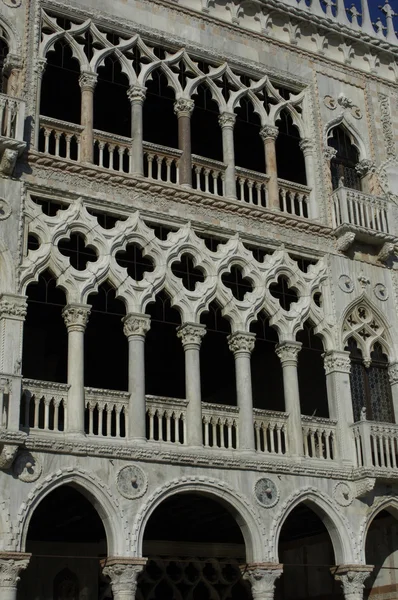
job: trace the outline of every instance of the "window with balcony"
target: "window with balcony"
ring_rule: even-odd
[[[348,133],[343,126],[334,127],[332,136],[329,140],[329,146],[335,149],[338,152],[331,162],[331,173],[333,190],[341,186],[352,189],[361,190],[361,180],[359,175],[356,170],[359,158],[359,154],[357,149],[353,144]]]

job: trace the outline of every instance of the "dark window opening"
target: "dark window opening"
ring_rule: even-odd
[[[367,532],[365,549],[366,563],[376,565],[365,582],[364,599],[367,600],[385,595],[394,598],[398,596],[398,584],[396,580],[396,576],[395,557],[398,550],[398,523],[396,518],[396,514],[391,513],[386,510],[381,510],[373,519]]]
[[[195,107],[191,117],[191,134],[192,152],[193,154],[223,162],[223,153],[221,129],[218,122],[219,112],[218,104],[212,98],[210,89],[204,84],[197,87],[197,94],[193,96],[195,103]]]
[[[324,351],[323,345],[321,339],[315,335],[313,325],[308,321],[304,323],[304,328],[296,335],[297,341],[302,342],[302,347],[298,355],[298,373],[301,414],[311,416],[318,417],[329,418],[329,413],[326,382],[326,377],[322,355]]]
[[[235,160],[236,166],[245,168],[265,174],[265,163],[264,144],[261,138],[260,133],[261,125],[259,116],[254,112],[254,108],[250,99],[243,97],[240,102],[240,106],[235,111],[237,116],[234,128],[234,138]]]
[[[51,199],[34,197],[32,195],[31,200],[35,203],[42,207],[42,212],[46,215],[51,217],[56,216],[59,210],[63,210],[67,209],[69,205],[58,202]]]
[[[154,232],[156,237],[160,240],[163,241],[167,240],[168,235],[172,232],[177,231],[177,228],[172,227],[163,225],[161,224],[146,222],[146,225],[151,228]]]
[[[220,238],[210,235],[204,234],[197,232],[195,232],[197,236],[201,239],[203,239],[205,244],[206,248],[212,252],[217,252],[220,245],[224,245],[227,241],[228,240]]]
[[[143,138],[145,141],[173,148],[178,148],[178,127],[177,118],[174,112],[174,103],[175,99],[174,90],[168,84],[166,76],[158,69],[152,72],[152,80],[147,82],[147,89],[146,98],[143,105]]]
[[[29,234],[28,237],[27,244],[27,248],[29,252],[31,250],[34,251],[40,248],[40,240],[37,235],[33,234]]]
[[[197,282],[204,282],[205,278],[203,269],[198,267],[194,266],[194,261],[192,257],[188,254],[183,254],[179,262],[174,262],[171,267],[172,272],[176,277],[181,279],[183,284],[185,288],[191,291],[195,290]]]
[[[59,252],[70,259],[70,263],[76,270],[82,271],[86,269],[88,262],[95,262],[98,258],[96,251],[86,244],[85,240],[82,234],[78,233],[70,233],[70,239],[61,239],[58,245]]]
[[[152,258],[144,254],[142,249],[137,243],[131,243],[126,246],[126,250],[117,252],[115,257],[116,261],[122,268],[126,268],[129,276],[136,281],[141,281],[143,278],[146,272],[152,272],[154,269],[154,262]]]
[[[129,138],[131,137],[131,104],[127,94],[129,83],[127,76],[122,72],[122,68],[118,58],[114,55],[110,55],[105,60],[103,65],[98,68],[98,79],[95,87],[94,100],[94,129],[116,134]]]
[[[265,256],[273,254],[271,250],[270,250],[254,246],[244,243],[245,248],[252,252],[254,258],[257,262],[262,263],[264,262]]]
[[[281,307],[286,311],[289,311],[292,303],[298,302],[298,294],[294,289],[290,287],[288,279],[282,275],[278,277],[277,283],[270,284],[269,288],[271,295],[278,299]]]
[[[6,78],[4,74],[4,66],[9,50],[8,46],[4,39],[0,38],[0,93],[6,93],[7,91]]]
[[[280,114],[280,119],[277,124],[278,124],[279,133],[275,143],[277,164],[278,178],[305,185],[307,183],[304,158],[302,150],[300,148],[300,135],[298,129],[293,123],[292,118],[288,112],[284,110]]]
[[[226,287],[230,289],[233,295],[237,300],[242,301],[246,294],[253,291],[253,284],[248,278],[243,276],[243,271],[241,267],[236,265],[232,265],[229,273],[223,274],[221,278],[223,283]]]
[[[333,189],[336,189],[342,185],[347,188],[361,190],[361,180],[359,175],[356,170],[356,165],[358,164],[359,154],[357,149],[351,142],[349,135],[342,126],[334,128],[332,137],[329,140],[328,145],[337,150],[337,155],[331,160],[331,173]]]
[[[108,230],[113,229],[119,221],[123,221],[127,220],[127,217],[123,215],[113,215],[99,211],[95,210],[96,209],[86,208],[87,212],[93,216],[97,218],[98,223],[103,229]]]

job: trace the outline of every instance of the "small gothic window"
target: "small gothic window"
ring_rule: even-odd
[[[342,185],[347,188],[361,190],[361,182],[360,177],[356,170],[356,166],[358,162],[358,151],[352,143],[349,136],[342,126],[338,126],[333,131],[333,135],[329,140],[329,145],[337,151],[336,157],[331,160],[331,173],[333,189],[336,189]]]
[[[391,390],[388,374],[388,360],[379,343],[374,344],[370,365],[366,366],[362,358],[362,354],[354,339],[350,338],[347,345],[347,349],[351,354],[351,371],[350,378],[354,417],[355,423],[365,416],[367,420],[383,422],[394,422],[394,415]]]
[[[6,91],[6,85],[4,79],[4,64],[9,50],[8,46],[4,40],[0,38],[0,93]]]

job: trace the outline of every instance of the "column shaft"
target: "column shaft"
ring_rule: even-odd
[[[85,404],[84,381],[84,334],[90,312],[91,306],[80,304],[69,304],[64,308],[63,313],[64,320],[68,330],[68,383],[69,387],[67,413],[68,417],[67,432],[77,434],[84,434],[84,420]]]
[[[93,131],[94,111],[94,92],[97,79],[97,75],[95,73],[87,72],[82,72],[79,81],[81,89],[81,124],[84,128],[81,134],[80,147],[80,162],[93,163],[94,153],[94,135]]]
[[[224,113],[219,116],[219,123],[222,129],[223,159],[224,164],[226,165],[225,178],[225,194],[228,198],[237,199],[236,188],[235,163],[234,142],[234,135],[233,130],[236,119],[236,113]]]
[[[201,341],[205,333],[205,326],[192,323],[185,323],[177,331],[177,335],[181,340],[184,348],[185,360],[185,377],[186,399],[188,400],[187,413],[187,430],[188,444],[192,446],[203,446],[202,421],[201,387],[200,374],[200,349]]]
[[[40,116],[41,98],[41,94],[42,80],[47,61],[46,59],[38,59],[35,66],[36,82],[36,107],[34,127],[34,147],[37,151],[39,147],[40,123]]]
[[[182,152],[179,162],[179,183],[184,186],[188,187],[192,187],[192,162],[191,139],[191,117],[194,107],[194,102],[189,99],[177,99],[174,105],[174,110],[178,118],[178,138],[179,148]]]
[[[229,336],[228,340],[230,349],[234,353],[236,377],[237,402],[239,409],[239,448],[242,450],[255,451],[255,443],[253,413],[252,385],[251,376],[251,353],[254,347],[255,339],[255,335],[250,333],[242,332],[235,332]]]
[[[293,456],[302,456],[304,452],[303,449],[303,436],[301,420],[301,412],[299,390],[297,366],[298,354],[302,345],[300,342],[292,341],[294,342],[281,342],[277,347],[276,352],[280,359],[282,364],[285,405],[285,410],[289,413],[288,426],[288,437],[290,452]]]
[[[316,185],[315,184],[315,168],[313,146],[312,141],[308,139],[302,139],[300,142],[300,148],[303,152],[305,163],[307,186],[311,188],[308,216],[313,219],[317,219],[319,216],[318,204],[317,204],[315,192]]]
[[[143,104],[146,94],[146,87],[135,85],[128,89],[128,96],[130,100],[132,112],[131,119],[131,128],[132,146],[131,150],[132,154],[132,174],[139,176],[144,176],[143,155]]]
[[[274,210],[280,210],[279,194],[278,179],[275,140],[278,135],[279,131],[277,127],[269,125],[265,125],[260,131],[260,136],[262,137],[264,144],[266,171],[269,178],[268,183],[268,190],[267,207]]]
[[[128,426],[128,437],[142,441],[146,439],[146,409],[145,386],[145,336],[150,327],[150,316],[143,314],[129,313],[123,320],[124,328],[124,332],[128,339],[129,349],[128,373],[130,398],[129,403]]]

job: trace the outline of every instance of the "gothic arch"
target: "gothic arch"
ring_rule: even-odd
[[[127,555],[129,546],[129,534],[128,525],[120,508],[118,500],[106,486],[93,475],[81,469],[64,469],[46,477],[46,481],[37,484],[30,492],[26,500],[21,506],[17,518],[19,525],[16,537],[17,551],[25,551],[27,535],[31,518],[36,508],[43,499],[55,489],[64,485],[71,485],[84,495],[92,504],[102,521],[106,532],[108,555]]]
[[[6,42],[9,48],[9,53],[15,55],[21,55],[21,41],[16,31],[13,26],[4,19],[4,17],[0,17],[0,35]]]
[[[273,522],[270,533],[270,539],[273,543],[271,560],[278,562],[278,549],[281,530],[289,514],[300,504],[305,504],[317,514],[324,524],[329,534],[333,547],[336,564],[347,564],[359,562],[359,552],[355,539],[354,533],[345,517],[337,511],[333,502],[325,495],[314,488],[308,488],[296,492],[285,501]]]
[[[361,558],[364,563],[366,562],[365,557],[365,553],[366,541],[369,529],[375,517],[381,512],[385,510],[388,512],[398,521],[398,499],[391,497],[384,497],[376,501],[366,516],[360,528],[360,535],[359,539]]]
[[[328,147],[328,142],[335,127],[341,125],[345,128],[352,144],[358,151],[359,155],[359,161],[370,157],[370,152],[367,143],[363,140],[362,135],[359,131],[351,118],[346,113],[342,113],[327,123],[324,128],[324,148]]]
[[[176,494],[189,492],[206,495],[223,504],[235,519],[241,530],[245,542],[247,562],[263,562],[268,560],[268,544],[264,527],[259,516],[252,507],[250,501],[237,491],[225,483],[214,479],[201,477],[189,477],[170,481],[156,490],[138,512],[132,528],[132,555],[141,557],[146,524],[154,511],[164,500]]]

